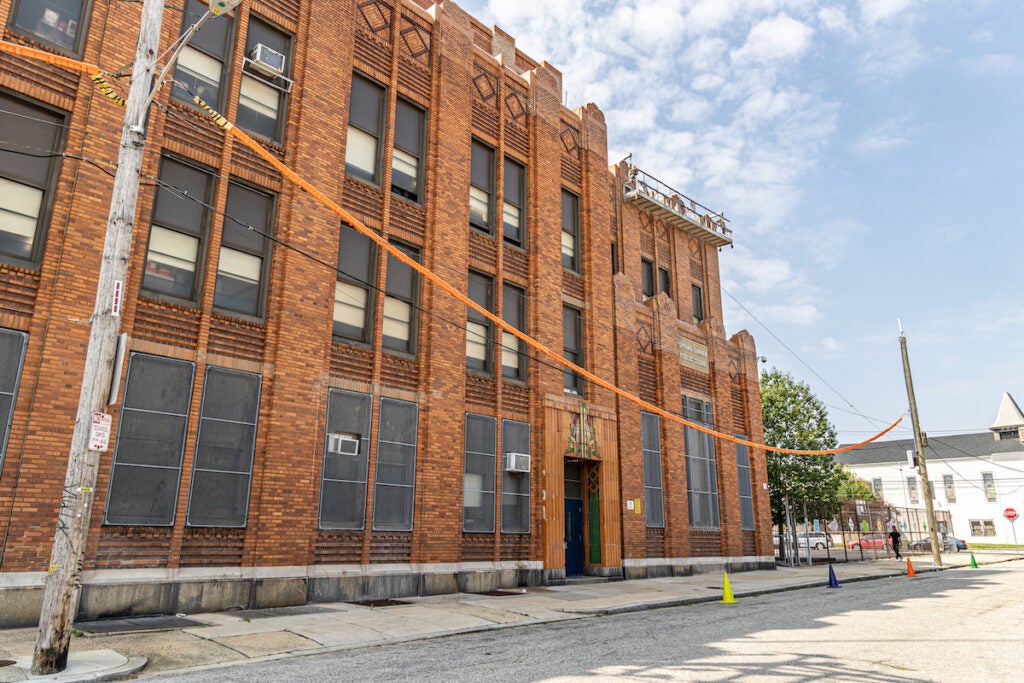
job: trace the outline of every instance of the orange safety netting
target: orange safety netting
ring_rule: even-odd
[[[724,440],[767,451],[800,455],[821,455],[834,454],[855,449],[879,439],[903,421],[901,417],[877,434],[861,442],[835,449],[807,450],[779,448],[742,439],[687,420],[626,391],[574,364],[536,340],[508,324],[494,314],[473,301],[433,271],[417,262],[395,247],[305,180],[228,120],[196,97],[194,101],[204,110],[213,122],[274,167],[286,178],[315,198],[353,228],[371,239],[390,255],[411,268],[461,303],[476,311],[506,332],[511,334],[542,355],[575,372],[589,381],[635,404],[645,410],[672,421]],[[124,106],[124,102],[101,77],[99,67],[23,46],[0,41],[0,50],[88,74],[93,74],[93,80],[106,95]]]

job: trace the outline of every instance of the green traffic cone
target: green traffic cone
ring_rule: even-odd
[[[974,556],[972,552],[971,554],[970,559],[970,567],[973,568],[978,568],[978,566]]]

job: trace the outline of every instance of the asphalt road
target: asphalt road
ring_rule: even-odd
[[[433,681],[478,683],[490,681],[743,681],[800,683],[825,680],[876,683],[895,681],[1024,681],[1024,564],[1020,562],[844,584],[837,589],[813,588],[742,599],[733,605],[710,603],[501,630],[341,652],[208,669],[189,674],[148,680],[211,681]]]

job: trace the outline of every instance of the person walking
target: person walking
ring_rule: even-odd
[[[901,535],[896,526],[893,525],[889,534],[890,540],[890,544],[895,554],[896,560],[902,559],[901,550]]]

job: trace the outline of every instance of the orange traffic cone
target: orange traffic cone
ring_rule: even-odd
[[[910,558],[907,558],[907,577],[915,577],[916,575],[911,562]]]

